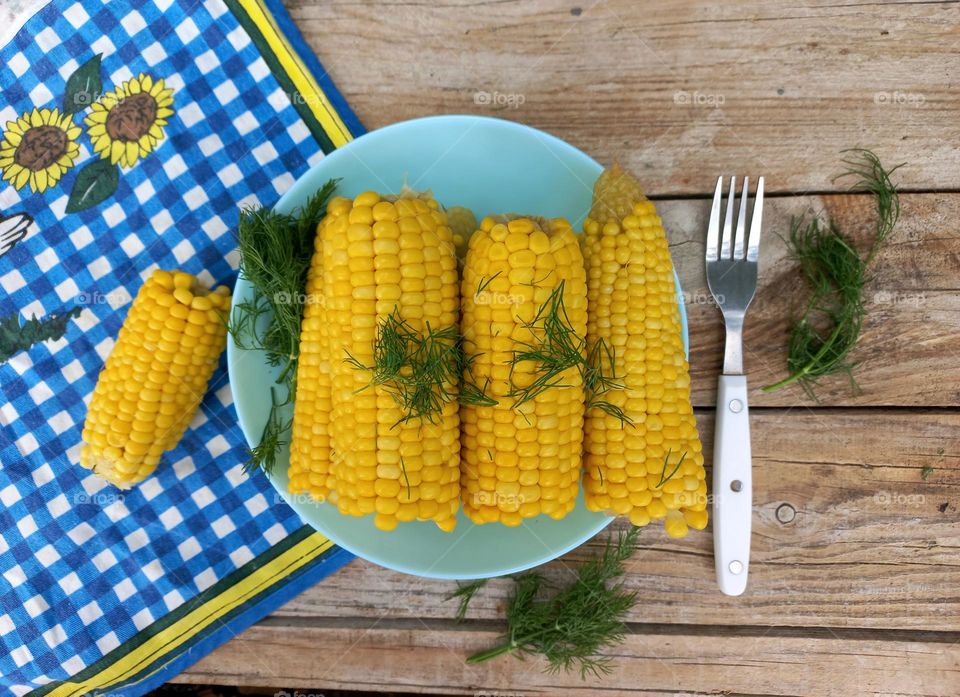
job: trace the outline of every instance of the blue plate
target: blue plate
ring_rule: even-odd
[[[337,193],[350,197],[367,190],[398,194],[405,179],[414,190],[430,189],[441,204],[467,206],[481,219],[485,214],[512,212],[566,218],[579,230],[589,209],[594,182],[603,169],[596,161],[570,145],[542,131],[503,120],[472,116],[439,116],[398,123],[360,137],[327,156],[297,181],[276,205],[279,211],[291,212],[300,206],[330,178],[341,178]],[[431,522],[404,523],[388,534],[375,528],[372,516],[356,518],[339,515],[335,507],[288,493],[288,452],[284,451],[270,479],[277,492],[307,522],[331,540],[358,556],[390,569],[429,578],[470,579],[511,574],[543,564],[582,544],[607,526],[612,518],[586,510],[581,499],[573,512],[559,522],[542,515],[512,529],[499,524],[475,525],[461,513],[454,533],[443,533]],[[228,344],[228,367],[239,421],[248,443],[257,444],[268,414],[270,387],[278,372],[269,366],[260,352],[242,350],[231,340]],[[241,277],[233,293],[235,303],[251,297],[251,285]],[[677,280],[684,340],[688,347],[686,314]]]

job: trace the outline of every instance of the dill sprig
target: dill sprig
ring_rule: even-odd
[[[460,377],[459,392],[459,404],[467,406],[490,407],[498,405],[498,401],[487,394],[490,382],[490,376],[485,376],[483,386],[476,384],[473,372],[474,364],[481,354],[467,355],[463,335],[458,335],[457,352],[458,363],[457,370]]]
[[[575,367],[585,371],[585,339],[577,333],[573,327],[564,303],[564,280],[560,282],[537,312],[533,319],[522,324],[535,336],[534,342],[520,343],[521,348],[514,350],[511,360],[511,384],[513,380],[513,372],[518,364],[529,361],[535,365],[534,378],[530,383],[522,387],[513,386],[507,395],[514,398],[516,407],[534,399],[548,389],[566,386],[562,380],[563,373]]]
[[[867,268],[896,225],[900,214],[899,194],[889,176],[902,165],[886,170],[874,153],[862,149],[844,150],[846,170],[840,177],[856,177],[850,190],[873,193],[877,218],[875,234],[868,250],[863,255],[833,221],[824,223],[817,217],[792,219],[788,243],[791,254],[799,263],[803,277],[811,292],[804,311],[791,330],[787,354],[788,377],[762,388],[767,393],[797,382],[811,398],[816,399],[814,387],[822,377],[845,373],[855,391],[857,387],[853,372],[858,364],[850,358],[859,338],[865,313],[864,288],[868,281]]]
[[[686,451],[683,452],[677,462],[674,468],[669,475],[666,474],[672,449],[669,448],[665,456],[663,465],[659,480],[654,488],[658,488],[674,477],[680,469],[687,455]]]
[[[610,346],[600,337],[589,350],[583,370],[583,375],[586,398],[586,409],[597,408],[620,421],[622,426],[627,425],[633,426],[634,422],[621,408],[602,398],[604,394],[611,390],[626,388],[616,375],[615,362],[615,347]]]
[[[395,310],[380,322],[374,341],[372,366],[365,364],[348,352],[344,361],[355,369],[372,372],[370,386],[381,386],[394,397],[403,414],[397,424],[423,418],[432,423],[442,411],[445,404],[458,399],[464,362],[458,328],[454,325],[436,330],[428,322],[422,335]]]
[[[241,274],[254,286],[253,300],[238,303],[230,323],[230,331],[239,347],[263,350],[271,365],[284,366],[278,384],[294,369],[299,347],[299,338],[307,273],[312,259],[316,229],[337,182],[331,179],[294,214],[283,214],[262,206],[241,210],[237,235]]]
[[[534,380],[522,387],[513,386],[508,395],[515,400],[515,407],[532,400],[550,388],[569,386],[563,383],[562,375],[571,368],[577,368],[584,385],[587,409],[596,408],[620,420],[621,425],[634,424],[621,408],[602,398],[609,390],[625,388],[615,373],[615,349],[600,338],[588,351],[586,339],[577,333],[573,327],[564,302],[565,281],[560,282],[537,312],[533,319],[523,325],[534,337],[534,341],[522,343],[511,358],[511,383],[513,383],[513,372],[518,364],[529,361],[534,364]]]
[[[480,296],[486,289],[501,273],[500,270],[488,278],[482,277],[478,283],[477,289],[474,296]]]
[[[848,167],[838,178],[853,177],[857,178],[850,188],[851,191],[869,192],[874,195],[877,214],[876,231],[873,243],[865,261],[866,266],[870,264],[882,244],[893,230],[900,217],[899,192],[889,176],[906,163],[901,163],[886,171],[877,156],[869,150],[861,149],[849,149],[841,152],[850,154],[841,161]]]
[[[411,497],[411,487],[409,478],[406,470],[405,463],[401,455],[400,461],[401,469],[405,479],[407,496],[408,502]]]
[[[478,591],[482,589],[487,583],[489,579],[480,579],[469,582],[457,584],[457,589],[448,595],[445,600],[450,600],[455,598],[459,598],[458,608],[455,617],[456,622],[460,623],[465,620],[468,608],[471,601]]]
[[[290,431],[292,424],[292,419],[282,417],[280,409],[292,401],[291,391],[287,390],[287,396],[282,402],[277,398],[277,387],[271,387],[271,405],[267,421],[262,432],[260,442],[255,446],[249,449],[248,460],[244,464],[244,469],[248,474],[257,469],[261,469],[266,472],[271,472],[276,463],[279,450],[288,443],[285,437]]]
[[[472,379],[467,377],[469,370],[465,372],[460,386],[459,401],[460,405],[486,407],[490,407],[498,405],[498,401],[487,394],[487,390],[490,382],[490,378],[486,377],[482,386],[476,384]],[[471,357],[471,363],[476,357]]]
[[[337,184],[337,180],[330,180],[299,209],[293,214],[283,214],[262,206],[241,210],[237,235],[241,273],[253,286],[253,298],[235,304],[227,329],[237,346],[244,349],[262,351],[269,365],[282,368],[275,384],[284,386],[286,393],[282,399],[278,397],[276,389],[271,387],[271,407],[259,444],[250,449],[245,468],[249,473],[259,469],[269,473],[276,462],[279,451],[288,441],[291,419],[281,417],[281,410],[292,402],[295,391],[296,363],[299,351],[300,326],[303,314],[305,285],[312,258],[316,228],[325,211],[327,203]]]
[[[514,593],[507,607],[507,630],[502,644],[468,657],[467,663],[479,663],[510,652],[522,658],[527,655],[542,655],[547,661],[547,673],[566,672],[576,669],[583,680],[589,675],[599,677],[612,671],[612,659],[601,652],[622,642],[626,633],[625,618],[636,602],[636,592],[625,589],[622,578],[625,573],[624,563],[632,554],[641,529],[632,526],[629,531],[609,539],[601,555],[582,564],[577,571],[577,579],[570,585],[545,598],[548,584],[545,578],[537,572],[528,572],[514,578]],[[464,613],[475,590],[454,593],[462,599],[458,615]]]

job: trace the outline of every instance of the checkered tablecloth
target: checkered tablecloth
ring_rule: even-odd
[[[138,287],[155,267],[182,268],[209,283],[234,283],[237,263],[233,233],[240,205],[272,204],[309,166],[362,130],[279,5],[258,0],[54,1],[38,10],[0,51],[0,318],[45,319],[80,308],[59,340],[33,342],[0,366],[0,695],[142,694],[346,561],[350,557],[307,528],[261,476],[247,477],[242,468],[246,445],[236,421],[224,363],[214,376],[208,395],[178,448],[165,456],[155,475],[127,493],[106,485],[78,465],[81,430],[92,388]],[[131,150],[125,147],[130,133],[150,135]],[[133,105],[113,113],[110,103]],[[168,90],[173,104],[161,108]]]

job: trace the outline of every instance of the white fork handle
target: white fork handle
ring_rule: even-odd
[[[746,377],[742,375],[720,375],[718,385],[713,470],[713,523],[716,571],[720,589],[724,594],[735,596],[742,594],[746,588],[750,553],[752,502],[752,473],[750,435]]]

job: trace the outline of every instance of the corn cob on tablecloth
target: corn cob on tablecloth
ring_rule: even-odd
[[[57,0],[39,8],[0,50],[0,424],[0,693],[15,695],[143,694],[351,558],[310,529],[277,497],[263,476],[244,475],[245,442],[237,425],[223,359],[200,410],[177,449],[164,457],[155,475],[128,492],[110,487],[79,466],[80,434],[91,392],[134,294],[153,268],[182,268],[209,285],[234,283],[237,263],[233,233],[240,205],[271,204],[312,164],[362,130],[278,3],[243,0],[115,2]]]

